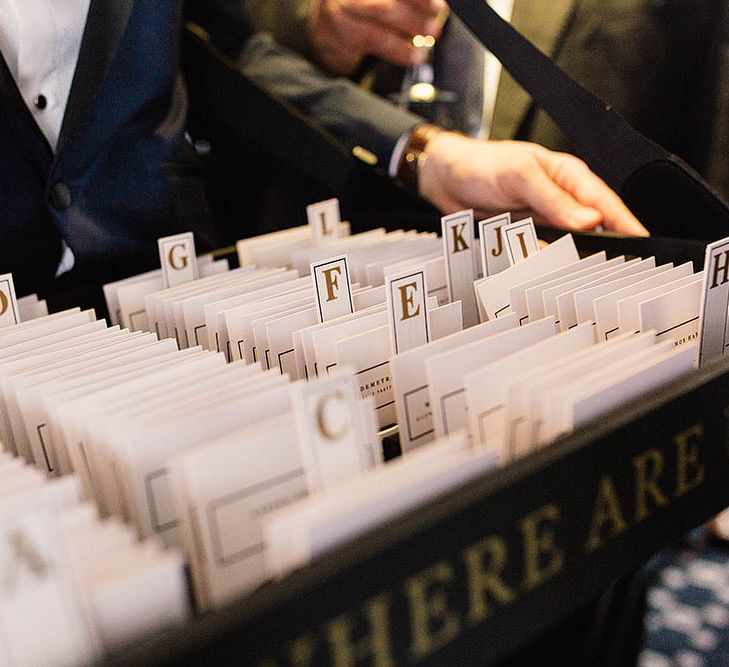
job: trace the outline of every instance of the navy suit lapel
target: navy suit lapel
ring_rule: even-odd
[[[116,54],[119,43],[124,32],[135,0],[91,0],[77,65],[58,141],[57,153],[61,152],[71,133],[89,109],[104,78]]]
[[[13,76],[2,53],[0,53],[0,96],[6,100],[28,123],[34,129],[38,136],[48,148],[50,152],[50,146],[25,103],[19,89]]]

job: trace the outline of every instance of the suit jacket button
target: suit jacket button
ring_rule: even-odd
[[[51,203],[56,210],[63,211],[69,208],[72,202],[72,198],[70,189],[66,183],[58,182],[51,187],[50,197]]]

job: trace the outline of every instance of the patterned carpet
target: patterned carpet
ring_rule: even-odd
[[[702,542],[702,534],[695,533],[686,549],[664,552],[656,562],[656,572],[648,597],[648,608],[645,621],[646,636],[644,649],[640,658],[639,667],[729,667],[729,548],[711,547]]]

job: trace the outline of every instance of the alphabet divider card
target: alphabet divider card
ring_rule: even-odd
[[[189,236],[160,240],[162,269],[105,286],[112,325],[79,308],[49,314],[38,297],[13,298],[10,277],[0,288],[0,311],[16,313],[0,325],[0,663],[18,665],[87,662],[196,612],[217,609],[275,577],[281,577],[414,508],[536,450],[632,401],[682,379],[694,369],[699,334],[704,365],[723,356],[727,330],[726,241],[708,247],[706,273],[694,274],[692,265],[657,265],[654,259],[609,258],[602,252],[581,259],[569,234],[539,251],[531,220],[513,222],[508,214],[480,223],[478,243],[470,210],[443,217],[443,239],[432,233],[376,230],[353,235],[332,201],[310,209],[311,226],[245,240],[236,245],[241,267],[195,255]],[[32,642],[16,630],[38,604],[43,608],[44,642]],[[381,428],[397,430],[403,456],[384,464]],[[190,569],[194,611],[187,600],[185,566]]]

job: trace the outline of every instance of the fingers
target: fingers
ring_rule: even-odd
[[[357,28],[360,32],[360,43],[363,51],[379,58],[404,67],[421,64],[424,60],[426,55],[423,50],[416,47],[412,44],[412,39],[379,24],[367,21],[359,24]]]
[[[311,48],[318,63],[334,74],[351,74],[365,55],[370,54],[390,62],[406,67],[423,63],[426,54],[413,44],[412,37],[417,34],[431,34],[438,37],[441,29],[436,13],[443,0],[324,0],[313,15],[309,27],[309,39]]]
[[[505,180],[513,198],[523,203],[542,221],[549,226],[576,231],[591,230],[603,221],[603,215],[599,209],[584,205],[572,196],[567,190],[560,186],[536,160],[518,166]]]
[[[346,12],[352,17],[367,21],[400,36],[409,42],[414,35],[431,35],[438,38],[442,29],[439,13],[443,3],[417,0],[353,0],[346,4]]]
[[[628,209],[617,194],[592,172],[584,162],[570,155],[544,152],[539,154],[539,158],[545,169],[558,185],[566,191],[580,203],[600,212],[605,229],[617,233],[636,236],[649,236],[649,232]]]
[[[419,170],[421,193],[442,210],[458,207],[489,211],[518,210],[529,211],[540,223],[573,231],[591,230],[601,224],[610,231],[630,235],[647,236],[647,232],[614,192],[589,169],[586,164],[573,156],[555,153],[536,145],[522,142],[483,142],[443,132],[428,141],[428,158]]]

